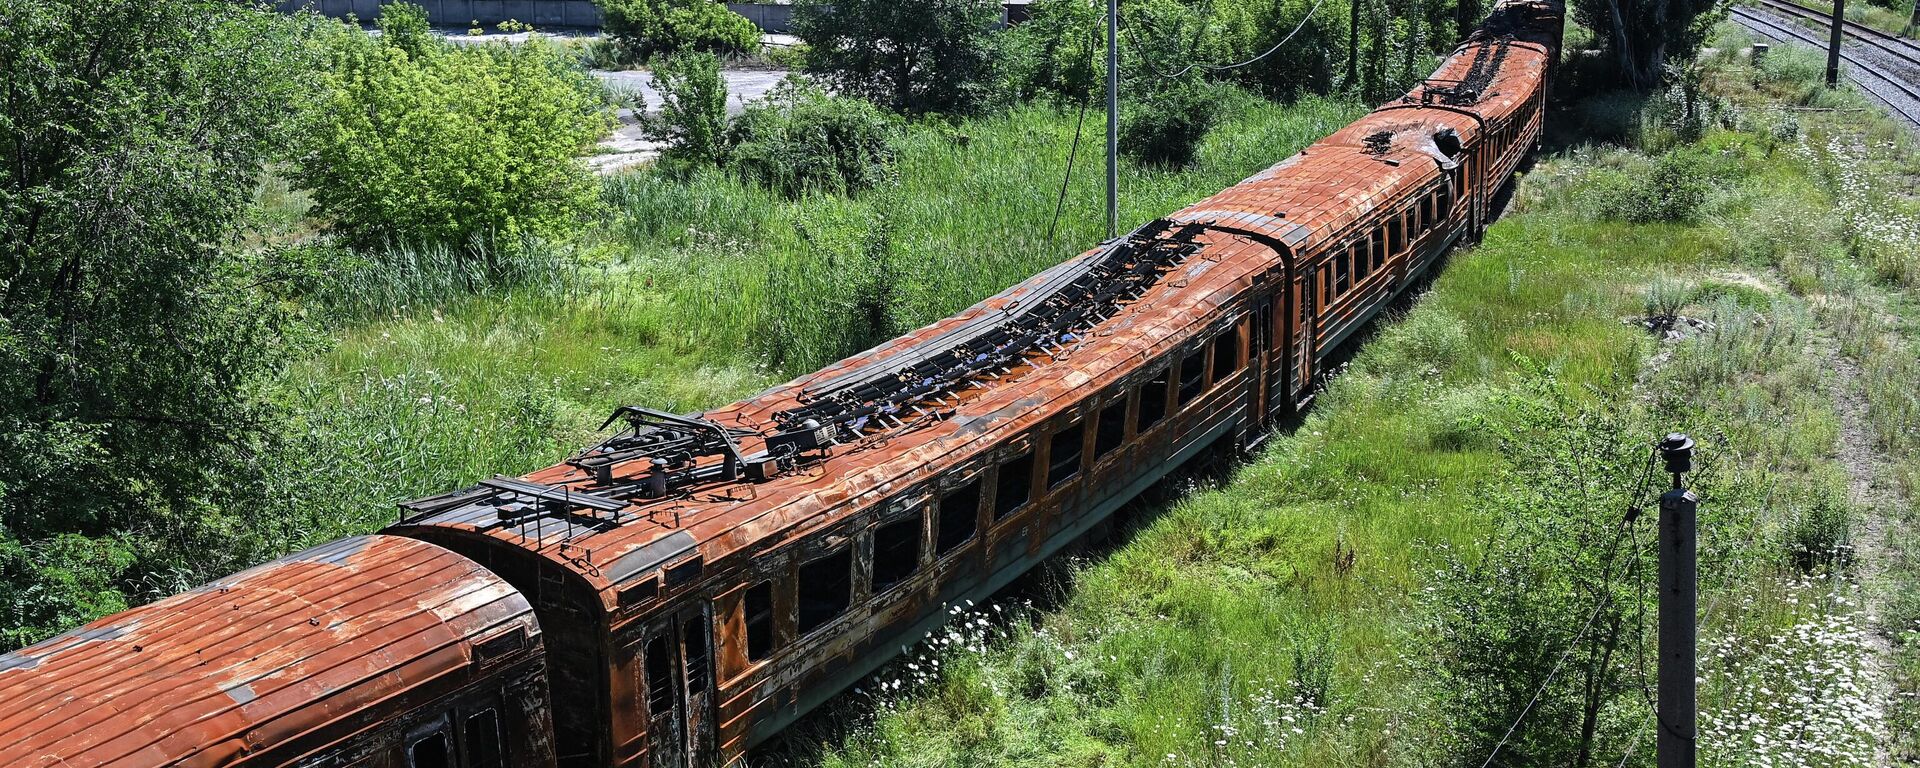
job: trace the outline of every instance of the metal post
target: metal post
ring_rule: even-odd
[[[1696,715],[1697,555],[1696,525],[1697,497],[1683,486],[1683,474],[1690,471],[1693,442],[1685,433],[1669,434],[1659,446],[1668,472],[1672,474],[1674,486],[1660,497],[1658,576],[1659,583],[1658,628],[1658,707],[1657,768],[1695,768]]]
[[[1833,9],[1830,27],[1829,47],[1826,74],[1826,85],[1830,88],[1838,87],[1841,45],[1843,38],[1843,31],[1845,0],[1833,0]]]
[[[1108,0],[1107,69],[1107,182],[1106,190],[1107,236],[1109,240],[1116,238],[1118,225],[1117,204],[1118,162],[1117,158],[1118,114],[1117,34],[1118,20],[1118,0]]]

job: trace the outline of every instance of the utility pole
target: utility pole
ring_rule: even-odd
[[[1117,208],[1118,161],[1117,157],[1118,115],[1118,81],[1117,56],[1118,0],[1108,0],[1107,63],[1107,181],[1106,189],[1107,240],[1117,238],[1118,215]]]
[[[1697,558],[1696,523],[1697,497],[1684,487],[1684,474],[1691,471],[1694,443],[1685,433],[1671,433],[1658,445],[1667,471],[1673,476],[1672,487],[1660,497],[1658,575],[1659,589],[1658,632],[1657,768],[1695,768],[1696,704]]]
[[[1828,58],[1826,72],[1826,85],[1830,88],[1838,88],[1840,65],[1840,56],[1843,34],[1845,0],[1833,0],[1833,10],[1831,19]]]

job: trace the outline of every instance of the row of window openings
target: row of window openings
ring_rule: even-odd
[[[1445,188],[1428,193],[1420,202],[1389,221],[1384,229],[1353,243],[1346,253],[1331,260],[1331,269],[1322,273],[1322,290],[1327,304],[1347,293],[1373,272],[1383,267],[1390,253],[1399,253],[1407,247],[1407,233],[1412,232],[1418,237],[1431,229],[1441,218],[1442,213],[1451,207],[1452,200]]]
[[[413,768],[454,768],[459,765],[468,768],[504,768],[498,716],[494,709],[488,708],[468,716],[461,730],[464,737],[464,760],[456,763],[447,729],[443,727],[411,743],[408,750],[409,765]]]
[[[796,633],[802,637],[832,621],[850,607],[853,591],[852,547],[843,547],[832,554],[805,563],[799,568]],[[872,594],[881,594],[906,581],[921,568],[921,518],[914,516],[876,527],[873,537]],[[948,491],[939,500],[935,523],[934,552],[936,559],[948,555],[972,539],[977,532],[981,493],[981,481],[976,479]],[[776,650],[772,582],[759,582],[748,589],[743,598],[747,660],[762,661]],[[1035,455],[1030,451],[999,463],[992,506],[994,522],[1008,518],[1031,499]],[[1085,421],[1075,421],[1050,436],[1045,483],[1050,490],[1077,476],[1082,467]],[[1118,399],[1100,410],[1094,421],[1094,461],[1098,461],[1125,444],[1127,400]],[[1160,422],[1167,414],[1168,370],[1162,369],[1139,386],[1136,433],[1143,433]],[[1178,406],[1185,407],[1207,389],[1207,350],[1203,347],[1188,354],[1181,362]],[[1217,385],[1240,368],[1236,333],[1230,331],[1213,339],[1212,381]]]

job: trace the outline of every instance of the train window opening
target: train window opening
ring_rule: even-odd
[[[1083,422],[1076,422],[1054,433],[1050,441],[1047,483],[1049,489],[1056,487],[1070,479],[1080,471],[1084,440]]]
[[[1351,271],[1354,277],[1353,279],[1356,286],[1367,276],[1369,269],[1366,256],[1368,244],[1366,240],[1354,244],[1350,251],[1351,265]]]
[[[916,515],[880,526],[874,532],[873,543],[872,592],[879,594],[905,581],[920,568],[923,519]]]
[[[466,720],[464,728],[464,737],[469,768],[504,768],[498,717],[496,710],[489,708],[470,715]]]
[[[1126,400],[1120,399],[1113,402],[1100,411],[1097,419],[1094,457],[1096,461],[1118,449],[1125,441],[1126,417]]]
[[[1402,218],[1396,217],[1388,223],[1388,250],[1397,254],[1405,248],[1405,239]]]
[[[652,716],[660,716],[669,712],[673,702],[672,666],[671,651],[667,636],[664,632],[649,640],[644,661],[649,711]]]
[[[1212,380],[1216,386],[1239,368],[1238,351],[1238,333],[1230,329],[1213,340],[1213,355]]]
[[[772,582],[761,582],[747,589],[743,601],[747,657],[750,662],[762,661],[773,653],[775,645]]]
[[[683,657],[685,670],[686,687],[690,696],[706,691],[707,686],[708,650],[708,634],[706,629],[704,616],[694,616],[684,621],[682,626],[684,649]]]
[[[1337,254],[1333,261],[1334,269],[1332,297],[1344,295],[1350,286],[1350,269],[1351,263],[1350,259],[1340,258]]]
[[[1419,232],[1418,207],[1414,206],[1409,208],[1404,214],[1404,225],[1403,230],[1406,234],[1406,239],[1413,239],[1418,237]],[[1403,241],[1402,246],[1404,248],[1408,244]]]
[[[994,519],[998,521],[1008,516],[1026,504],[1031,494],[1034,458],[1030,451],[1001,463],[998,469],[994,502]]]
[[[437,730],[410,744],[408,757],[411,768],[453,768],[450,746],[444,730]]]
[[[1178,391],[1178,406],[1184,407],[1198,397],[1206,388],[1205,347],[1188,354],[1182,361],[1180,367]]]
[[[1431,192],[1422,198],[1421,204],[1423,211],[1422,219],[1424,229],[1429,230],[1435,227],[1439,220],[1437,200],[1437,192]]]
[[[1378,269],[1384,265],[1388,251],[1387,239],[1377,235],[1372,239],[1372,269]],[[1394,234],[1394,240],[1399,240],[1398,235]],[[1397,231],[1397,222],[1392,228]]]
[[[1163,369],[1151,375],[1149,379],[1141,384],[1138,389],[1139,408],[1136,421],[1136,433],[1143,433],[1163,419],[1165,415],[1169,383],[1168,376],[1169,370]]]
[[[936,547],[936,555],[944,555],[954,550],[972,538],[977,530],[980,501],[980,483],[976,480],[952,490],[941,498],[938,511]]]
[[[844,613],[851,603],[852,591],[852,554],[850,548],[843,546],[833,553],[802,565],[798,575],[798,632],[803,635],[819,628]]]

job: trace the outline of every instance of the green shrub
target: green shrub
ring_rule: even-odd
[[[416,58],[423,55],[438,42],[430,25],[425,9],[420,5],[404,2],[381,6],[377,20],[377,26],[386,42]]]
[[[662,94],[663,104],[658,115],[646,120],[648,135],[667,144],[662,153],[662,162],[676,171],[723,164],[726,154],[725,138],[727,89],[720,75],[720,61],[714,54],[702,52],[686,52],[663,59],[655,65],[652,75],[656,89]]]
[[[860,99],[832,95],[800,78],[790,79],[761,101],[751,105],[729,125],[728,137],[733,165],[742,176],[793,198],[811,190],[853,194],[879,183],[887,175],[893,156],[892,141],[898,130],[895,122],[870,103]]]
[[[933,113],[960,115],[976,113],[990,101],[999,58],[1000,39],[994,29],[1002,8],[995,0],[801,0],[795,5],[794,31],[807,45],[807,69],[822,76],[839,93],[868,98],[896,112],[917,115]]]
[[[1008,31],[1008,78],[1015,97],[1022,100],[1044,98],[1067,104],[1085,104],[1103,89],[1105,45],[1104,13],[1086,0],[1039,0],[1030,5],[1030,20]]]
[[[1196,81],[1174,85],[1146,98],[1136,99],[1134,104],[1123,109],[1119,140],[1121,152],[1145,164],[1185,168],[1195,159],[1201,141],[1218,120],[1220,91],[1213,87]]]
[[[603,12],[605,29],[619,47],[623,58],[628,61],[645,61],[657,55],[690,50],[721,54],[747,54],[758,50],[761,36],[759,28],[743,16],[733,12],[715,0],[597,0]]]
[[[565,50],[536,35],[524,43],[457,46],[433,41],[414,55],[388,39],[372,37],[348,25],[335,25],[324,41],[330,61],[319,76],[324,93],[308,112],[310,120],[295,179],[313,192],[316,215],[351,244],[363,247],[393,244],[454,244],[526,236],[555,236],[568,230],[596,200],[592,179],[576,158],[613,126],[605,89]]]
[[[1697,154],[1685,151],[1672,151],[1661,156],[1648,168],[1622,172],[1612,172],[1605,176],[1600,191],[1600,212],[1603,217],[1631,223],[1688,222],[1697,219],[1710,187],[1704,172],[1704,164]]]

